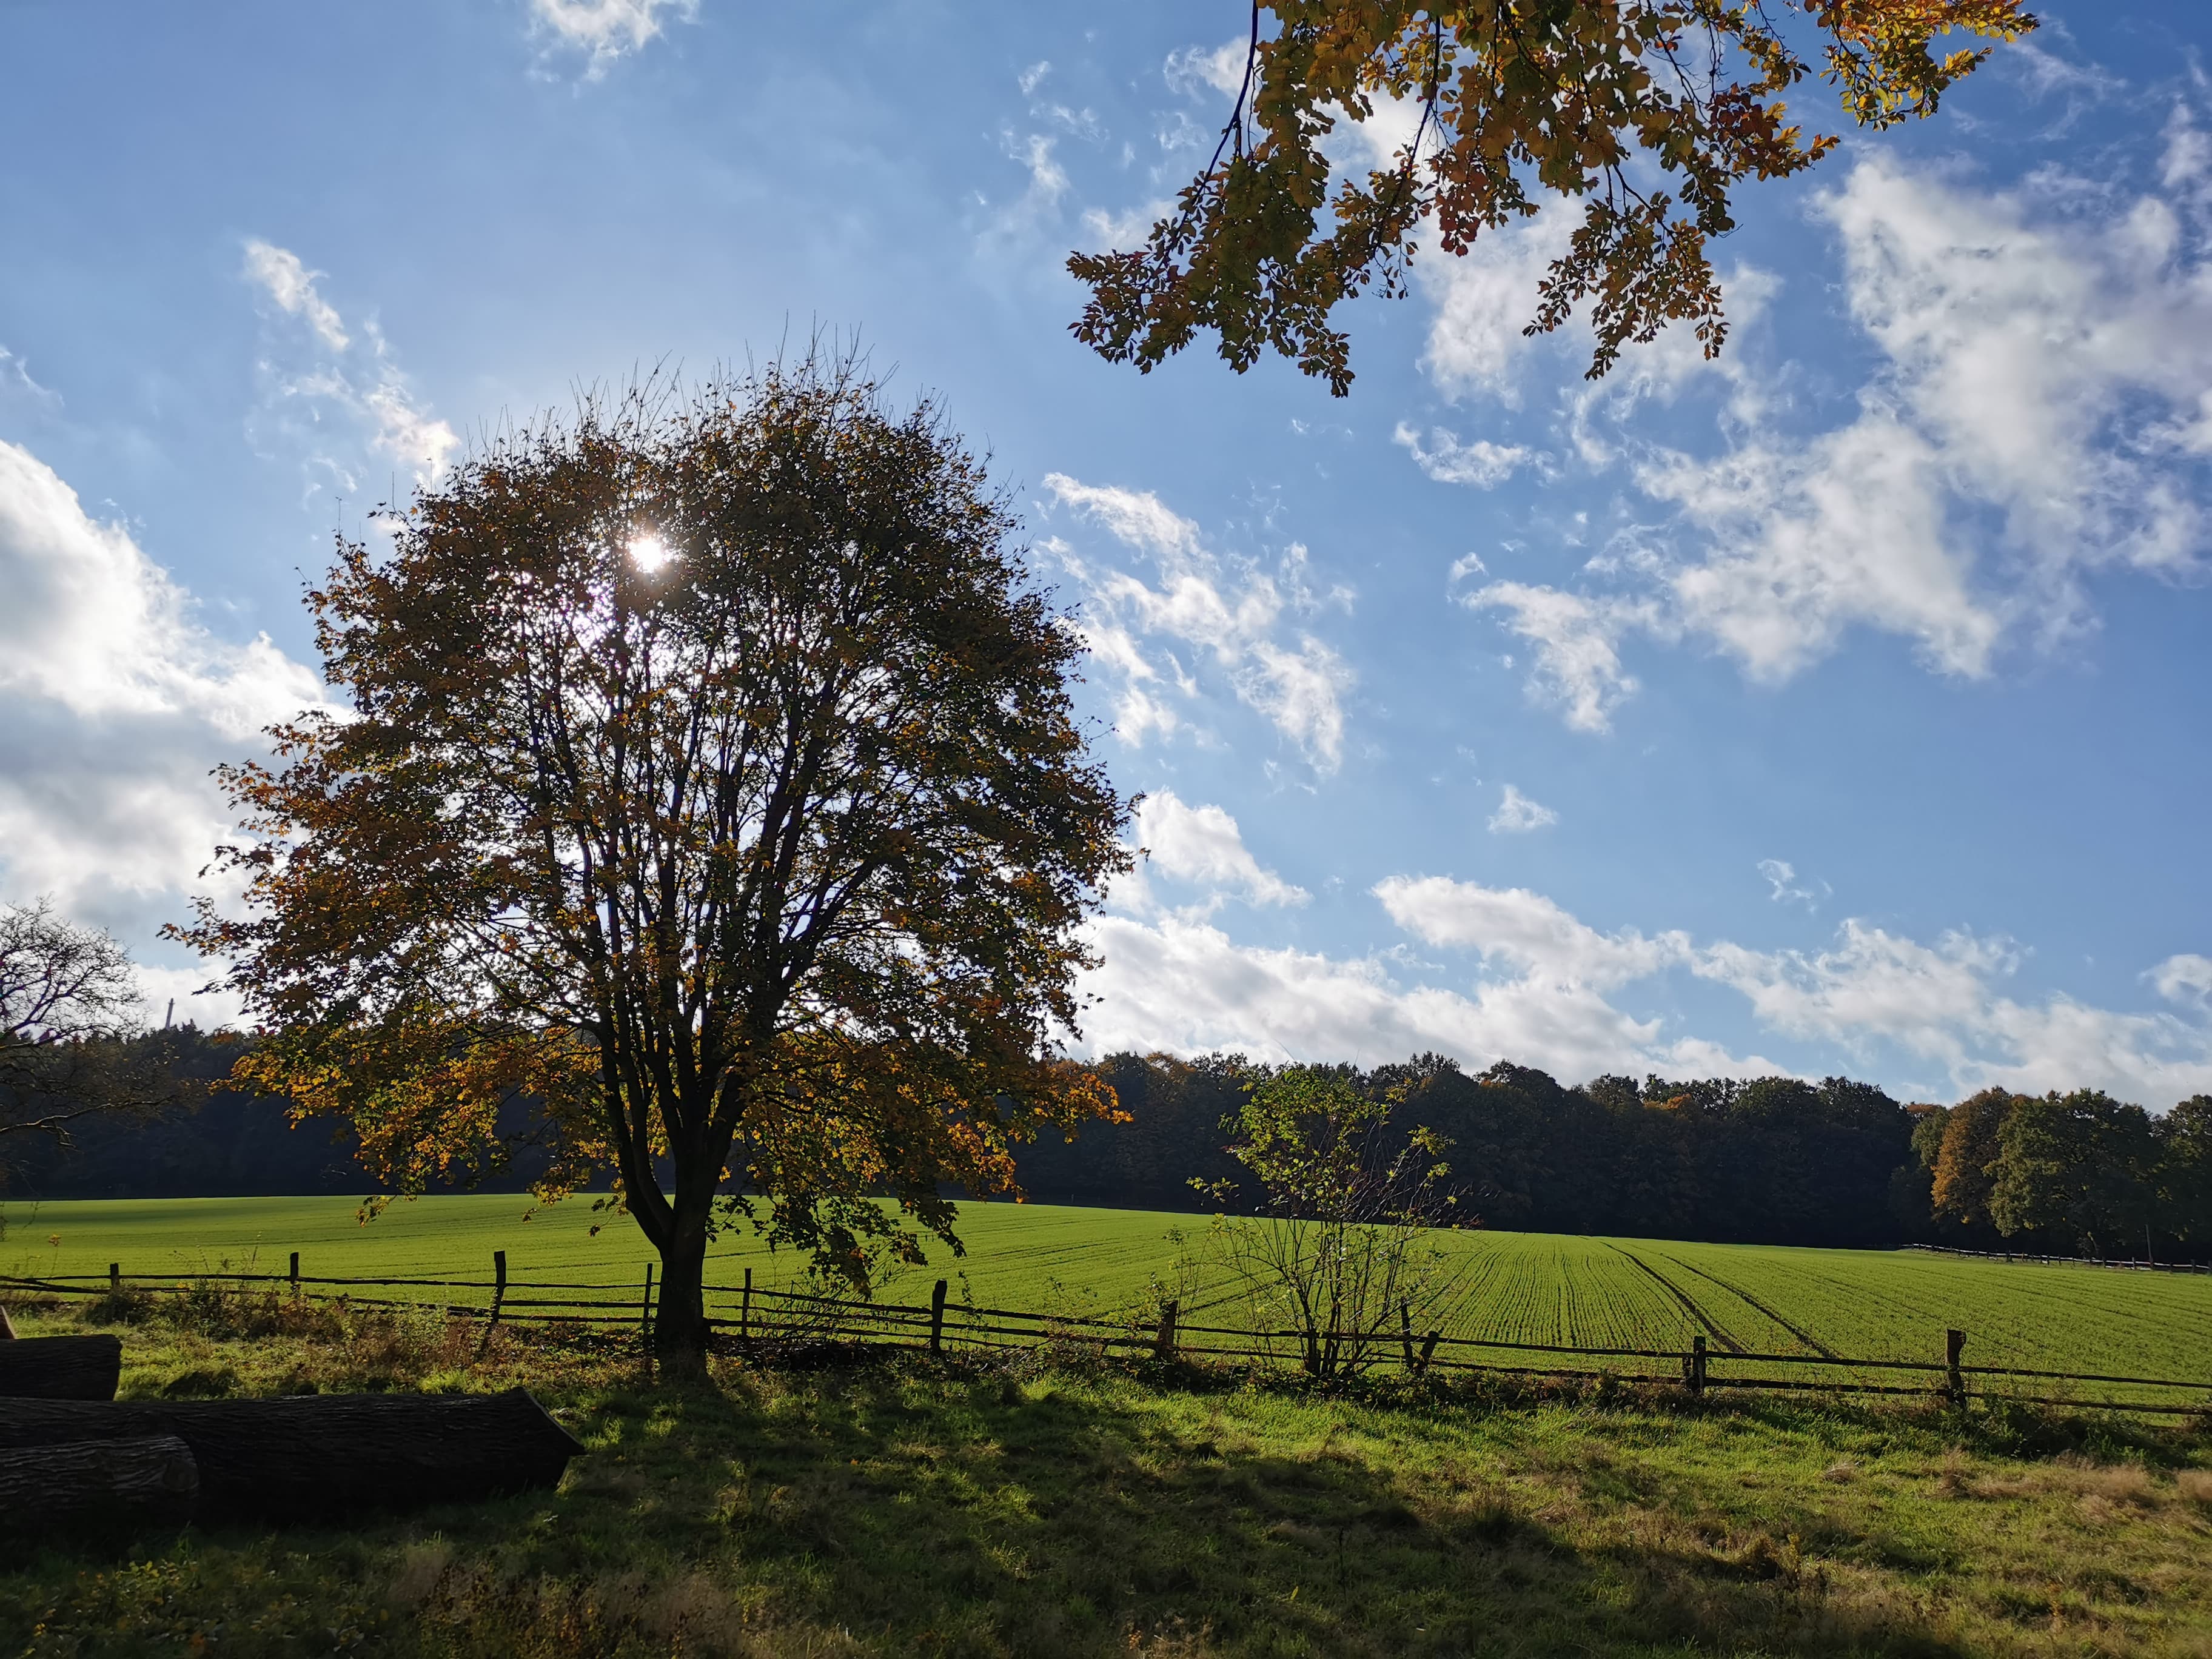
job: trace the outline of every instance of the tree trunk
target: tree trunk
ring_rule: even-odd
[[[120,1375],[122,1340],[112,1334],[19,1339],[0,1343],[0,1397],[69,1401],[108,1401],[113,1398]]]
[[[494,1396],[431,1396],[398,1395],[321,1395],[210,1401],[69,1402],[0,1400],[0,1449],[50,1447],[70,1442],[173,1435],[189,1445],[198,1468],[202,1519],[341,1520],[361,1511],[482,1500],[495,1494],[552,1486],[580,1445],[523,1389]]]
[[[703,1214],[695,1218],[686,1214],[679,1195],[675,1230],[662,1252],[662,1274],[655,1324],[655,1355],[664,1367],[694,1372],[703,1370],[708,1334],[703,1310],[704,1264],[707,1243]]]
[[[180,1528],[192,1519],[199,1494],[198,1473],[191,1449],[182,1439],[167,1435],[90,1441],[0,1451],[0,1534],[27,1539],[59,1533],[82,1536]]]

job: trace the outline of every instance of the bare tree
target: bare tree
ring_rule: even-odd
[[[143,1042],[143,1001],[127,951],[106,931],[70,923],[44,897],[25,905],[0,906],[0,1153],[10,1137],[42,1133],[67,1146],[70,1125],[97,1112],[153,1110],[174,1103],[181,1092],[156,1046]]]

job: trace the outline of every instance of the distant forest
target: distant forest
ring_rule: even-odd
[[[1541,1071],[1502,1063],[1473,1074],[1446,1057],[1429,1055],[1365,1073],[1340,1068],[1363,1088],[1395,1095],[1394,1135],[1425,1125],[1443,1136],[1459,1214],[1491,1229],[1860,1248],[1917,1243],[2033,1254],[2212,1261],[2212,1097],[2197,1097],[2158,1115],[2091,1091],[2030,1097],[1988,1090],[1954,1106],[1899,1103],[1876,1086],[1844,1079],[1674,1081],[1608,1076],[1567,1087]],[[372,1188],[341,1126],[319,1120],[293,1126],[281,1102],[221,1090],[151,1122],[111,1117],[81,1123],[67,1151],[40,1137],[8,1149],[15,1160],[0,1199],[357,1194]],[[1237,1181],[1226,1127],[1255,1068],[1237,1055],[1182,1059],[1121,1053],[1097,1063],[1130,1121],[1089,1127],[1073,1140],[1051,1133],[1018,1154],[1021,1184],[1033,1201],[1190,1211],[1206,1208],[1191,1183]],[[237,1048],[189,1032],[172,1035],[185,1073],[210,1083],[226,1074]],[[483,1188],[523,1191],[544,1155],[526,1146]]]

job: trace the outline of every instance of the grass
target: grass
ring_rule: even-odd
[[[1946,1327],[1969,1331],[1968,1363],[2212,1380],[2212,1275],[2136,1273],[2094,1266],[1976,1261],[1914,1252],[1854,1252],[1499,1233],[1445,1235],[1468,1264],[1467,1299],[1450,1322],[1451,1334],[1531,1341],[1681,1349],[1702,1329],[1717,1353],[1745,1352],[1937,1360]],[[489,1277],[492,1250],[506,1249],[512,1276],[641,1287],[650,1250],[627,1218],[594,1215],[586,1200],[535,1208],[523,1196],[476,1194],[398,1203],[365,1225],[346,1198],[72,1201],[5,1206],[0,1273],[99,1273],[117,1261],[127,1277],[155,1281],[223,1263],[280,1273],[295,1249],[308,1275]],[[963,1259],[933,1243],[931,1267],[908,1270],[888,1288],[892,1297],[926,1301],[928,1280],[942,1273],[978,1304],[1056,1312],[1114,1312],[1140,1300],[1154,1279],[1175,1277],[1178,1233],[1202,1235],[1205,1218],[1141,1212],[996,1204],[963,1206]],[[716,1245],[708,1277],[729,1286],[750,1266],[764,1285],[795,1279],[803,1264],[735,1234]],[[1204,1296],[1185,1300],[1187,1321],[1204,1311]]]
[[[427,1313],[343,1311],[252,1295],[198,1293],[18,1311],[27,1335],[125,1319],[128,1395],[529,1385],[588,1446],[556,1492],[329,1529],[199,1528],[108,1553],[43,1548],[0,1559],[0,1655],[892,1655],[2212,1654],[2212,1443],[2197,1434],[2018,1410],[1868,1409],[1815,1399],[1721,1403],[1597,1385],[1570,1393],[1498,1382],[1455,1393],[1380,1382],[1348,1395],[1306,1392],[1280,1379],[1111,1368],[1070,1353],[1031,1352],[1004,1364],[910,1356],[864,1367],[797,1374],[718,1360],[710,1387],[657,1388],[629,1352],[502,1333],[477,1362],[472,1328]]]

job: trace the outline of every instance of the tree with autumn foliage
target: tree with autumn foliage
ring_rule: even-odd
[[[389,540],[347,544],[312,603],[327,679],[344,702],[274,728],[275,761],[224,772],[245,834],[220,860],[246,884],[242,914],[205,905],[185,938],[219,959],[263,1032],[241,1079],[352,1122],[370,1168],[403,1192],[496,1162],[501,1105],[531,1096],[557,1155],[542,1185],[553,1196],[601,1170],[661,1258],[658,1342],[664,1358],[688,1362],[704,1350],[703,1258],[718,1229],[745,1221],[862,1285],[884,1251],[917,1255],[920,1226],[958,1248],[945,1187],[1008,1190],[1015,1142],[1113,1112],[1112,1092],[1055,1048],[1079,1021],[1079,923],[1104,882],[1125,866],[1126,807],[1088,754],[1067,690],[1080,647],[1028,577],[1006,505],[931,402],[895,415],[855,359],[820,354],[684,393],[657,383],[498,440],[388,521]]]
[[[1109,359],[1150,370],[1206,330],[1239,373],[1273,349],[1344,395],[1352,381],[1346,336],[1330,323],[1336,307],[1367,289],[1400,295],[1425,234],[1448,255],[1559,203],[1580,203],[1580,222],[1540,287],[1528,333],[1553,331],[1586,304],[1595,338],[1592,377],[1671,321],[1689,324],[1710,357],[1720,352],[1728,326],[1708,245],[1734,228],[1737,185],[1799,174],[1838,149],[1836,135],[1806,135],[1785,95],[1814,76],[1835,88],[1850,121],[1870,131],[1935,114],[1943,94],[1985,59],[1990,46],[1942,48],[1963,36],[2008,42],[2038,26],[2014,0],[1254,0],[1243,82],[1211,161],[1138,250],[1072,255],[1068,269],[1091,290],[1073,333]],[[1386,165],[1337,179],[1328,152],[1331,134],[1380,118],[1413,127]]]

